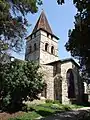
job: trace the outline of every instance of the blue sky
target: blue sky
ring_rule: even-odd
[[[42,10],[43,9],[45,13],[49,23],[51,27],[54,34],[60,38],[60,40],[58,42],[59,54],[58,52],[60,59],[61,59],[69,57],[72,57],[69,55],[71,54],[67,52],[64,46],[65,44],[68,40],[68,30],[73,28],[74,26],[74,17],[76,13],[76,10],[73,4],[72,5],[72,0],[68,0],[68,1],[66,0],[66,3],[63,5],[62,6],[57,4],[56,0],[43,0],[43,5],[38,7],[40,8],[39,9],[37,13],[33,14],[29,13],[27,16],[27,18],[30,25],[31,23],[31,25],[28,29],[28,34],[27,32],[28,36],[32,31],[39,17]],[[16,54],[14,55],[18,58],[24,59],[24,51],[22,54],[18,54],[17,56]]]

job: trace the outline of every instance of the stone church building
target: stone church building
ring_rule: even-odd
[[[42,90],[41,96],[45,97],[47,99],[55,100],[59,100],[61,103],[66,104],[66,103],[68,104],[74,102],[81,102],[82,100],[83,89],[82,88],[82,83],[79,74],[79,66],[74,60],[70,58],[62,60],[58,58],[58,42],[59,38],[53,33],[51,28],[49,24],[45,14],[43,10],[32,32],[26,39],[26,47],[25,60],[33,61],[37,61],[41,66],[41,70],[44,75],[45,86],[43,92]]]

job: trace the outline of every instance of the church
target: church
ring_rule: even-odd
[[[41,94],[45,99],[55,100],[59,100],[61,103],[66,104],[74,103],[78,103],[82,102],[83,91],[82,82],[82,81],[79,74],[79,65],[71,58],[63,59],[59,59],[58,54],[58,42],[59,38],[54,34],[49,24],[45,14],[43,10],[32,32],[26,39],[26,45],[25,60],[31,61],[35,61],[39,63],[41,67],[41,71],[44,75],[43,77],[45,84],[45,86]]]

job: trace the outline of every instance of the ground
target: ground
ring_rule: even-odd
[[[82,111],[81,108],[82,106],[72,105],[63,105],[59,103],[54,103],[50,102],[50,103],[39,104],[39,105],[34,104],[32,105],[33,104],[28,105],[27,110],[27,112],[18,112],[11,114],[3,112],[4,113],[0,113],[0,120],[35,120],[37,118],[43,120],[51,120],[49,119],[53,120],[57,120],[55,119],[59,120],[59,119],[61,120],[65,118],[67,119],[67,116],[70,120],[71,117],[75,117],[78,113],[78,111],[79,109],[79,112],[85,115],[83,112],[84,109],[82,108]],[[85,111],[87,111],[87,109],[89,109],[90,111],[90,108],[88,108],[87,107]],[[78,110],[76,110],[77,108]]]
[[[21,116],[25,113],[23,112],[19,111],[21,112],[12,113],[12,114],[4,112],[2,113],[0,113],[0,120],[8,120],[10,118],[14,118],[20,116]]]
[[[41,120],[90,120],[90,107],[88,108],[84,108],[80,109],[80,108],[77,110],[73,110],[60,113],[57,113],[48,117],[40,119]]]

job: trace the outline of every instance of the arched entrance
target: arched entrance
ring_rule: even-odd
[[[66,78],[67,76],[68,89],[68,98],[71,98],[69,99],[75,98],[75,90],[74,77],[72,69],[69,69],[67,72],[67,74]]]

